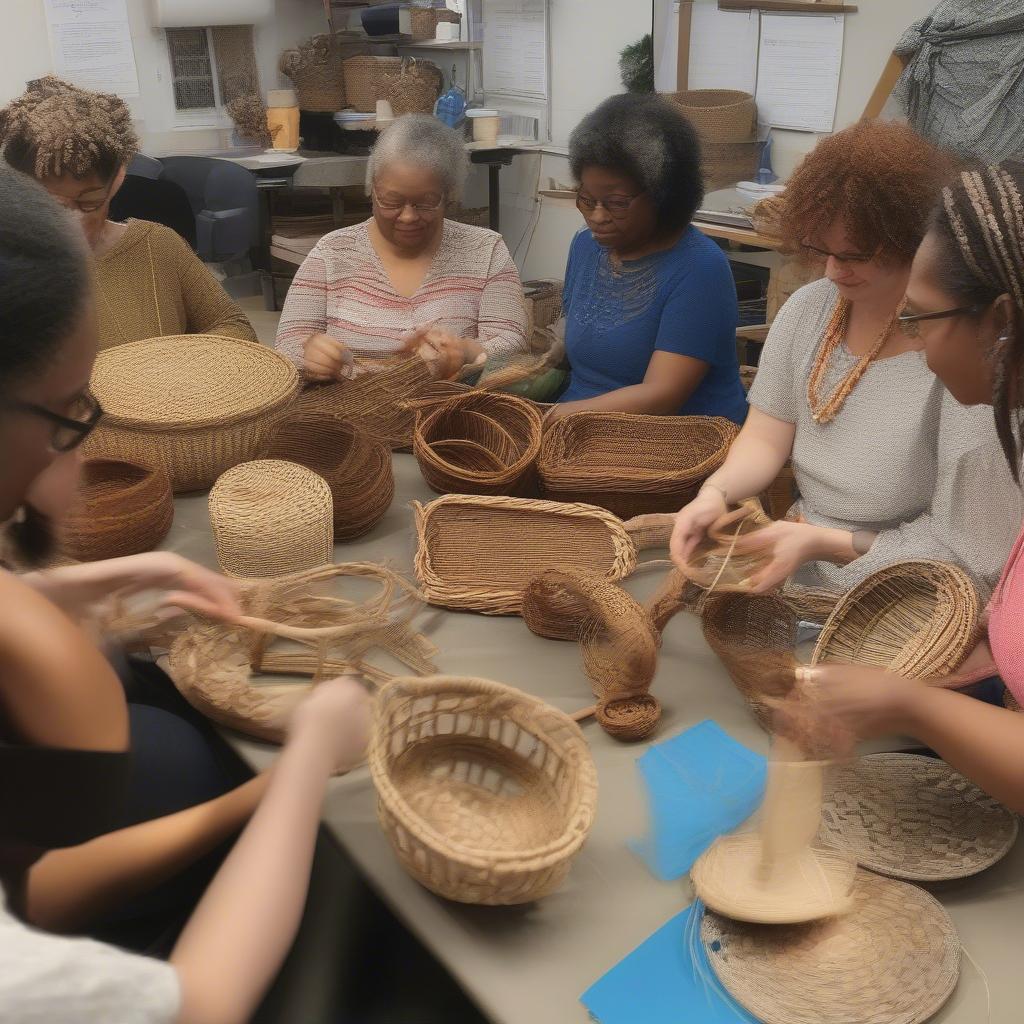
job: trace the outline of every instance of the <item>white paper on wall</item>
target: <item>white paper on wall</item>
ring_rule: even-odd
[[[48,23],[55,74],[81,87],[98,91],[112,92],[124,97],[138,96],[140,89],[125,0],[45,0],[45,9]]]
[[[688,85],[680,82],[679,89],[732,89],[754,94],[758,65],[759,11],[720,11],[714,2],[692,4],[691,18]]]
[[[547,97],[548,82],[547,65],[547,16],[545,0],[483,0],[483,81],[485,93],[527,97],[543,99]]]

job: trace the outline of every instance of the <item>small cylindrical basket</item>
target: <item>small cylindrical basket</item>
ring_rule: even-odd
[[[343,61],[343,71],[345,92],[349,106],[358,112],[375,112],[377,100],[387,98],[386,91],[389,75],[400,73],[403,64],[402,57],[364,55],[349,58]]]
[[[682,111],[705,141],[717,143],[735,143],[752,141],[756,133],[757,110],[754,97],[742,91],[723,89],[699,89],[676,92],[669,97]]]
[[[596,770],[587,744],[579,728],[566,714],[515,688],[484,680],[441,676],[398,679],[380,690],[368,763],[378,796],[378,817],[403,867],[425,887],[440,896],[463,903],[494,905],[521,904],[542,898],[561,886],[594,821],[597,787]]]
[[[173,499],[166,471],[161,464],[155,466],[100,458],[88,458],[83,463],[79,488],[72,506],[61,527],[63,553],[82,562],[119,557],[148,551],[156,547],[167,534],[173,519]]]
[[[273,577],[319,566],[331,561],[333,541],[333,506],[330,488],[325,480],[311,470],[297,464],[278,460],[258,460],[234,467],[218,479],[209,496],[210,517],[219,565],[226,574],[243,577]]]
[[[411,113],[432,113],[443,86],[443,75],[439,67],[431,61],[403,60],[400,70],[389,72],[385,77],[384,98],[388,100],[396,117]]]

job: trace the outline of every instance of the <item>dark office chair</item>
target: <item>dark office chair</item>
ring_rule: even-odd
[[[134,218],[160,223],[177,232],[192,248],[196,249],[196,221],[186,193],[179,185],[163,178],[164,168],[158,160],[138,154],[130,164],[123,184],[111,201],[109,218],[119,223]]]

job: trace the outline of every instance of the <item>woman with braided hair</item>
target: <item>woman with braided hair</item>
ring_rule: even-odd
[[[255,341],[255,333],[244,314],[181,237],[163,225],[134,219],[122,224],[108,220],[111,200],[123,183],[128,165],[139,149],[129,107],[118,96],[82,90],[51,75],[33,82],[25,93],[0,110],[0,145],[8,165],[37,179],[60,203],[77,216],[93,254],[101,349],[161,335],[207,333]]]

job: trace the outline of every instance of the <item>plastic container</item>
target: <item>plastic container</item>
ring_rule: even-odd
[[[471,119],[473,127],[473,141],[478,142],[497,144],[500,125],[500,114],[497,109],[485,108],[478,108],[466,111],[466,117]]]
[[[279,151],[294,152],[299,148],[299,127],[300,113],[296,93],[292,89],[268,90],[267,97],[267,124],[272,137],[272,148]]]

